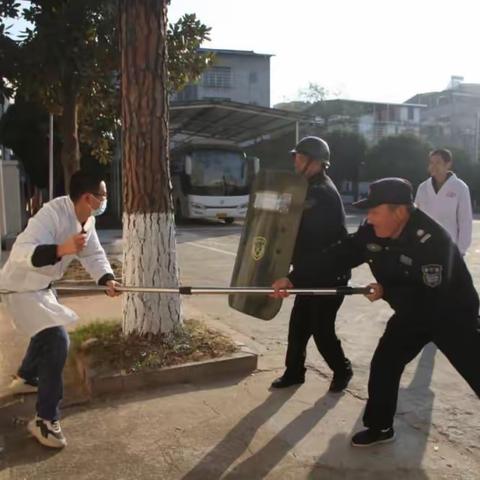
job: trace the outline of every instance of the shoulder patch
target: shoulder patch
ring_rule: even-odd
[[[428,265],[423,265],[421,268],[423,276],[423,283],[427,286],[433,288],[437,287],[437,286],[441,285],[442,281],[442,269],[443,269],[442,265],[436,264],[430,264]]]

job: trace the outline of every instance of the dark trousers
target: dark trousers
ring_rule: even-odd
[[[285,376],[292,378],[303,378],[305,371],[306,348],[309,340],[312,335],[320,353],[333,372],[341,373],[345,371],[348,361],[345,357],[341,344],[335,333],[335,322],[337,313],[343,301],[343,296],[310,296],[298,295],[295,300],[290,318],[286,359],[286,369]]]
[[[368,388],[369,396],[363,418],[364,425],[369,428],[381,429],[391,427],[396,409],[401,375],[406,365],[415,358],[427,343],[434,342],[449,360],[453,366],[468,383],[480,398],[480,335],[476,316],[469,312],[457,312],[448,318],[436,318],[429,320],[396,314],[391,317],[375,351],[371,364]]]
[[[38,379],[38,394],[36,407],[38,416],[46,420],[55,421],[59,419],[59,405],[63,395],[63,382],[62,375],[67,356],[69,344],[69,337],[64,327],[60,326],[45,329],[33,336],[30,341],[26,354],[17,374],[28,382],[33,383]]]

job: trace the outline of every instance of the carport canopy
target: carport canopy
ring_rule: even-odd
[[[200,137],[204,138],[229,141],[241,146],[245,146],[256,141],[269,138],[273,134],[294,129],[298,132],[298,125],[305,123],[311,124],[316,123],[313,116],[307,115],[301,113],[229,101],[215,100],[197,100],[185,102],[172,102],[170,106],[170,130],[172,136],[180,135],[187,137],[183,140],[188,142],[190,138]]]

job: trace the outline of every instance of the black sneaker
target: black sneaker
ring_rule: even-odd
[[[341,392],[346,389],[350,381],[353,376],[353,372],[350,363],[343,372],[339,373],[334,373],[332,381],[329,388],[329,392],[336,393]]]
[[[353,436],[351,442],[352,446],[359,447],[367,447],[383,443],[388,443],[394,441],[395,437],[394,429],[391,427],[386,429],[381,430],[375,429],[367,429],[359,432]]]
[[[285,375],[278,378],[272,382],[271,387],[276,389],[285,388],[295,385],[302,384],[306,381],[305,380],[304,376],[302,377],[286,377]]]

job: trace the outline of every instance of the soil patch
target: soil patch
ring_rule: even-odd
[[[186,363],[224,357],[237,352],[239,349],[235,342],[223,334],[208,327],[198,320],[185,320],[183,330],[169,335],[162,334],[153,336],[123,335],[120,320],[102,321],[97,321],[71,332],[72,348],[73,352],[88,356],[90,365],[98,372],[115,370],[127,374]]]

